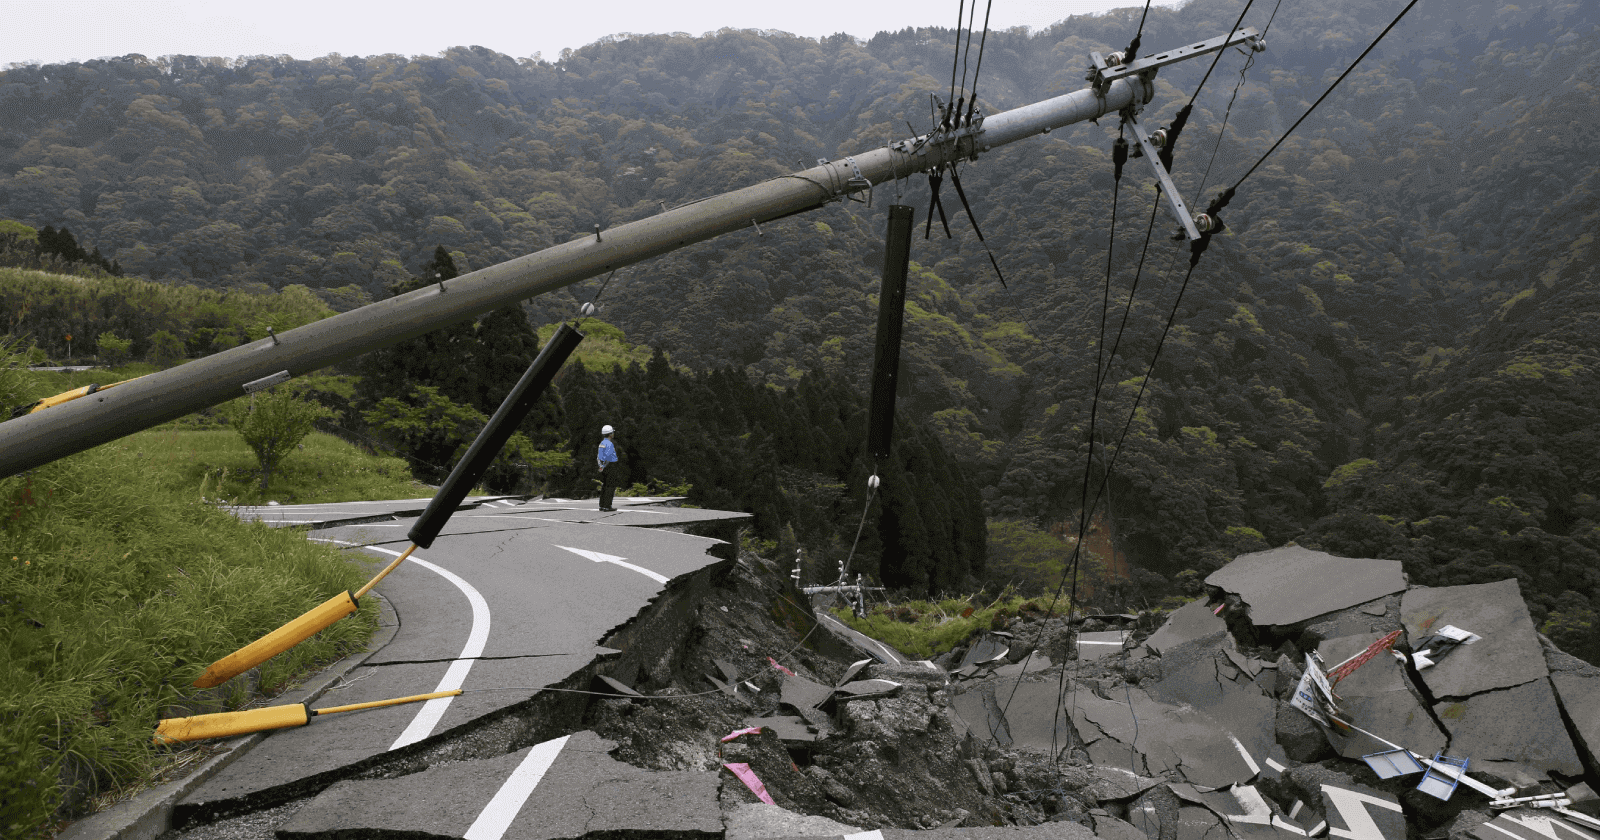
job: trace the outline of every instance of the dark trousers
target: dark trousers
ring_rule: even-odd
[[[617,471],[616,463],[611,463],[604,469],[600,471],[601,486],[599,508],[609,508],[613,506],[613,500]]]

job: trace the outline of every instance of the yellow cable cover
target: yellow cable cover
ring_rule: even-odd
[[[234,712],[209,714],[160,720],[152,743],[161,744],[232,736],[267,730],[303,726],[309,721],[311,714],[306,704],[293,704]]]
[[[202,688],[216,686],[291,648],[318,632],[357,610],[357,602],[350,592],[346,591],[331,598],[327,601],[243,648],[213,663],[193,684]]]

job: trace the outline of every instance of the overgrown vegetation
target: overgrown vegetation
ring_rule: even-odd
[[[166,756],[149,743],[154,724],[170,710],[226,711],[280,692],[304,673],[364,645],[374,625],[374,605],[223,687],[201,694],[189,684],[210,663],[326,599],[328,594],[361,585],[367,575],[334,550],[305,540],[302,533],[244,523],[199,497],[219,494],[206,480],[208,454],[226,450],[243,475],[253,457],[231,430],[192,431],[173,426],[126,438],[0,482],[0,707],[0,834],[16,838],[47,834],[52,821],[70,818],[85,809],[88,797],[147,778]],[[15,404],[59,385],[0,363],[0,395]],[[340,465],[322,461],[331,478]]]
[[[946,652],[968,640],[976,632],[986,629],[1004,629],[1010,619],[1019,616],[1044,617],[1050,609],[1050,598],[1030,598],[1007,592],[992,600],[985,600],[981,595],[935,601],[914,600],[890,604],[876,604],[864,616],[858,617],[850,610],[844,608],[833,610],[834,615],[853,629],[887,644],[907,655],[919,658],[930,658]],[[1064,598],[1056,607],[1055,615],[1065,614]]]

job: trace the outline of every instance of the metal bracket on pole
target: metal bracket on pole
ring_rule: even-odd
[[[1128,124],[1132,127],[1143,154],[1150,162],[1154,170],[1162,191],[1166,196],[1174,213],[1183,225],[1185,234],[1190,242],[1198,240],[1201,235],[1192,216],[1158,156],[1155,145],[1150,136],[1130,113],[1124,117]]]
[[[1237,45],[1248,44],[1253,51],[1264,49],[1264,42],[1255,27],[1243,27],[1228,35],[1219,36],[1187,46],[1165,51],[1124,64],[1114,63],[1102,57],[1090,72],[1088,80],[1098,88],[1102,83],[1108,86],[1112,81],[1153,71],[1165,66]],[[1091,54],[1092,60],[1099,54]]]

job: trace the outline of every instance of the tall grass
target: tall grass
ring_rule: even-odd
[[[221,689],[201,694],[189,684],[207,665],[342,590],[360,587],[367,574],[327,546],[307,542],[302,533],[243,523],[200,498],[208,469],[248,469],[229,455],[225,437],[248,459],[250,454],[230,431],[186,431],[168,427],[125,438],[0,482],[0,837],[47,836],[57,821],[74,816],[90,795],[146,777],[163,753],[150,745],[154,724],[165,715],[236,708],[290,687],[298,676],[366,645],[375,624],[374,604]],[[321,442],[289,458],[302,461],[301,493],[348,477],[358,456],[323,453]],[[0,363],[0,397],[19,397],[17,374]]]

